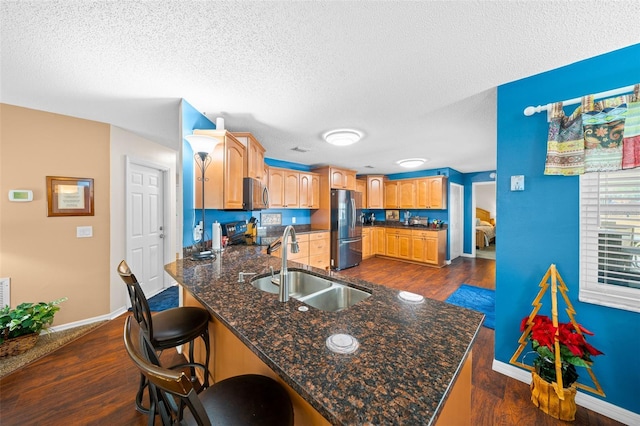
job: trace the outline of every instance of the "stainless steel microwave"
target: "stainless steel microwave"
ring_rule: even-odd
[[[269,202],[269,195],[268,188],[259,180],[254,178],[246,177],[243,180],[243,210],[251,211],[256,210],[267,209]]]

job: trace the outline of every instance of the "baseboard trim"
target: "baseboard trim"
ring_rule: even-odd
[[[575,398],[576,404],[617,421],[627,425],[635,425],[640,424],[640,414],[622,408],[582,392],[578,391]],[[525,370],[503,362],[494,359],[492,365],[492,369],[497,372],[530,385],[531,379],[531,373]]]
[[[51,327],[44,331],[42,333],[63,331],[69,329],[90,324],[103,321],[111,320],[121,315],[127,311],[127,307],[122,307],[111,313],[74,322],[58,325]]]

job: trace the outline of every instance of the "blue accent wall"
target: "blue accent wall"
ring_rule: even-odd
[[[518,346],[520,320],[531,312],[531,303],[539,290],[538,284],[551,264],[555,264],[569,290],[568,296],[577,313],[576,320],[596,335],[588,337],[588,341],[606,354],[595,358],[593,371],[604,389],[606,402],[640,414],[640,365],[636,359],[640,349],[640,314],[579,301],[579,177],[543,176],[546,153],[547,124],[545,112],[526,117],[523,113],[524,107],[568,99],[630,85],[640,82],[640,44],[632,46],[507,84],[498,87],[497,144],[497,210],[500,221],[497,231],[496,304],[495,354],[497,360],[507,363]],[[512,175],[525,175],[525,191],[510,192],[510,179]],[[550,298],[546,294],[540,313],[550,315]],[[579,367],[580,381],[590,384],[588,373]],[[564,300],[560,299],[559,306],[562,321],[566,321]],[[565,109],[573,110],[574,106]]]
[[[215,124],[213,123],[186,101],[182,100],[182,112],[183,160],[183,246],[187,247],[194,244],[193,235],[193,229],[201,217],[201,210],[195,211],[193,207],[194,205],[194,189],[195,191],[193,151],[184,136],[193,134],[193,129],[215,129]],[[210,226],[207,226],[209,236],[211,231]],[[206,223],[210,223],[207,214]]]

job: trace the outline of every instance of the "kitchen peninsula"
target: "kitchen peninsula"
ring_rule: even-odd
[[[250,282],[257,275],[247,275],[239,280],[240,273],[268,274],[271,266],[278,272],[282,259],[263,254],[264,246],[233,246],[224,250],[215,261],[178,260],[165,266],[165,270],[184,288],[184,305],[202,304],[212,315],[214,378],[216,382],[232,375],[252,372],[273,376],[286,385],[292,394],[297,424],[326,424],[349,425],[384,424],[470,424],[471,347],[483,319],[482,314],[430,299],[417,303],[402,301],[397,290],[293,262],[288,263],[290,269],[300,268],[370,292],[370,297],[342,311],[328,312],[309,307],[306,311],[298,309],[305,304],[295,299],[285,303],[278,302],[278,296],[254,288]],[[325,344],[328,337],[336,333],[352,335],[360,344],[353,354],[335,354]]]

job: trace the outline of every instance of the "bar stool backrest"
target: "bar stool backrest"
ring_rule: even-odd
[[[191,382],[184,372],[166,369],[154,364],[158,359],[150,360],[149,355],[155,357],[155,351],[138,324],[129,317],[125,320],[124,335],[124,343],[128,354],[143,375],[147,378],[154,388],[155,401],[165,424],[168,418],[171,424],[180,424],[183,408],[186,404],[198,425],[211,426],[210,419]]]
[[[118,266],[117,270],[120,276],[126,285],[131,304],[133,315],[140,326],[147,335],[150,341],[154,341],[152,318],[151,312],[146,297],[135,276],[131,271],[125,260],[122,260]]]

